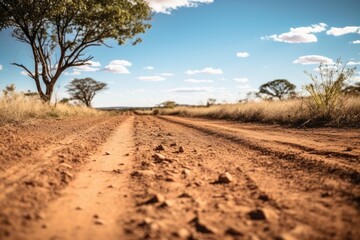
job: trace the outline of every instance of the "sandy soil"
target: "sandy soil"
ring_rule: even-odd
[[[108,118],[57,120],[44,120],[18,125],[8,125],[0,127],[0,239],[289,239],[358,239],[360,230],[360,130],[348,129],[289,129],[273,126],[172,117],[132,116],[120,116]]]

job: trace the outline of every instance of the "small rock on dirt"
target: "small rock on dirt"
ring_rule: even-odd
[[[131,176],[136,177],[150,176],[154,176],[156,175],[154,171],[150,170],[140,170],[136,171],[133,171],[131,174]]]
[[[217,183],[224,184],[225,184],[229,183],[233,181],[233,178],[230,173],[226,172],[224,173],[219,175]]]
[[[165,150],[165,146],[161,144],[157,146],[153,149],[156,151],[164,151]]]
[[[179,153],[183,153],[184,151],[184,149],[181,145],[179,148]]]
[[[69,164],[65,163],[61,163],[60,166],[61,167],[69,169],[73,169],[73,167]]]
[[[162,195],[158,193],[159,194],[154,194],[150,199],[145,202],[145,204],[161,203],[164,203],[165,201],[165,197]]]
[[[180,229],[173,234],[181,239],[189,239],[191,236],[191,232],[185,228],[182,228]]]
[[[191,171],[187,169],[184,169],[181,174],[182,174],[182,177],[186,178],[190,175]]]
[[[243,234],[240,230],[233,227],[229,227],[225,232],[226,235],[235,236],[243,236]]]
[[[211,234],[217,234],[218,232],[218,230],[214,227],[205,221],[201,219],[198,216],[191,221],[191,223],[193,223],[197,231],[202,233]]]
[[[171,143],[170,146],[173,147],[177,146],[177,143]]]
[[[153,155],[153,158],[157,161],[162,161],[166,159],[166,157],[164,155],[157,153]]]
[[[270,199],[268,195],[264,194],[262,194],[257,198],[263,201],[269,201],[269,199]]]
[[[105,155],[111,155],[111,153],[107,151],[106,150]]]
[[[266,220],[266,216],[263,210],[259,209],[255,209],[257,210],[253,210],[248,213],[248,214],[250,218],[250,219],[255,220]]]
[[[96,225],[104,225],[104,221],[103,221],[100,219],[95,219],[94,222]]]

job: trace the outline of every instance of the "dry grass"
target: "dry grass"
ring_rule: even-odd
[[[28,97],[21,94],[14,93],[7,96],[0,96],[0,123],[15,121],[19,121],[21,122],[29,119],[33,119],[42,118],[40,119],[49,118],[78,117],[87,116],[97,116],[106,114],[108,113],[103,112],[93,109],[80,106],[72,106],[65,104],[58,104],[55,106],[43,103],[36,97]]]
[[[170,115],[175,115],[191,117],[197,117],[215,119],[222,119],[246,122],[255,122],[286,125],[299,126],[303,125],[310,126],[325,126],[350,127],[360,127],[360,97],[348,97],[342,101],[343,105],[336,111],[334,111],[329,119],[322,119],[311,111],[309,107],[310,102],[309,99],[278,101],[268,101],[231,104],[217,105],[209,107],[186,107],[164,108],[156,109],[152,111],[153,114]]]

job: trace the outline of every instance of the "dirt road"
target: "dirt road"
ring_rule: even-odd
[[[360,232],[360,131],[352,129],[289,129],[273,126],[172,117],[132,116],[69,120],[45,120],[19,125],[7,125],[0,128],[0,239],[317,239],[358,239]]]

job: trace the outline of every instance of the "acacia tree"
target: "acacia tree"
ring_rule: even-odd
[[[137,34],[145,32],[151,25],[147,23],[151,18],[151,10],[148,4],[145,0],[73,0],[69,1],[47,0],[0,0],[0,31],[9,27],[12,31],[12,36],[21,42],[28,44],[31,47],[34,64],[32,68],[19,63],[12,63],[25,70],[28,75],[35,81],[38,93],[43,101],[49,102],[51,98],[55,84],[63,72],[68,68],[80,66],[88,64],[93,57],[85,55],[85,50],[93,46],[106,45],[105,39],[113,39],[117,40],[119,44],[124,44],[126,40],[134,38]],[[133,40],[133,44],[140,42],[140,38]]]
[[[284,99],[286,97],[292,97],[296,95],[295,88],[296,90],[296,86],[285,79],[278,79],[271,81],[261,85],[257,94],[258,96],[265,95],[270,96],[270,98],[277,98],[280,100]]]
[[[71,97],[71,100],[78,100],[84,103],[87,107],[91,107],[91,103],[93,99],[97,92],[104,90],[107,85],[106,83],[99,82],[91,78],[86,78],[82,79],[75,79],[70,82],[66,87]]]

